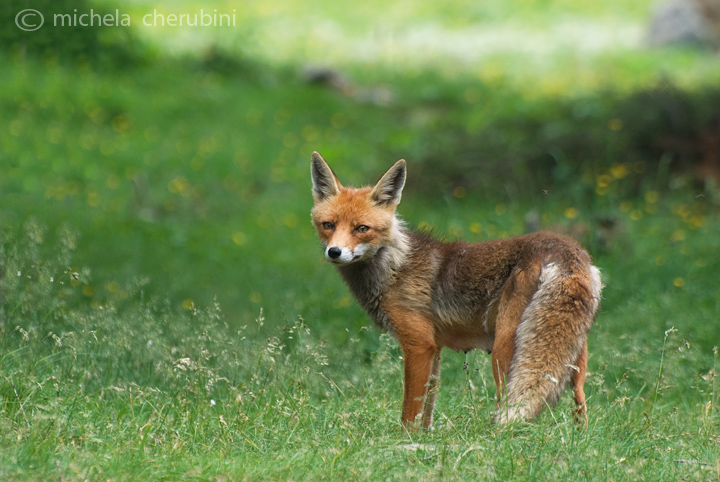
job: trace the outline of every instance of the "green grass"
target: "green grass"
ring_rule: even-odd
[[[399,426],[402,362],[395,342],[371,329],[351,328],[363,315],[348,307],[349,320],[325,326],[339,315],[329,302],[323,304],[320,316],[271,327],[262,314],[240,327],[231,325],[218,306],[180,312],[162,303],[144,300],[141,291],[127,294],[131,302],[73,309],[86,274],[66,271],[74,240],[72,232],[63,233],[58,260],[38,258],[43,231],[34,224],[4,246],[2,365],[0,392],[4,401],[0,463],[3,477],[15,480],[81,479],[245,480],[386,479],[420,478],[553,480],[579,477],[590,480],[671,479],[707,480],[718,476],[717,347],[717,329],[713,323],[718,304],[717,261],[708,258],[708,241],[720,235],[718,219],[690,231],[681,216],[665,218],[658,229],[658,218],[646,216],[636,222],[626,218],[628,238],[657,230],[654,237],[627,250],[617,249],[599,260],[607,282],[602,312],[590,338],[589,427],[579,431],[572,422],[569,396],[534,423],[507,428],[491,425],[495,391],[487,355],[446,353],[434,431],[406,435]],[[652,258],[660,251],[668,257],[659,265],[652,259],[652,277],[632,260]],[[667,238],[680,230],[693,234],[675,245],[676,257],[666,252]],[[317,333],[331,333],[333,340],[321,340]]]
[[[647,51],[625,40],[606,40],[618,15],[623,32],[639,32],[650,2],[606,2],[601,6],[556,2],[421,3],[416,9],[393,7],[378,21],[376,1],[339,8],[328,2],[268,2],[240,9],[234,31],[133,30],[150,53],[140,65],[109,70],[84,58],[73,64],[60,56],[0,54],[0,171],[0,480],[567,480],[713,480],[720,476],[718,389],[720,191],[694,176],[704,132],[717,112],[718,59],[707,53],[675,50]],[[493,425],[494,387],[487,354],[446,352],[433,432],[407,434],[399,427],[403,363],[396,343],[374,328],[322,257],[310,223],[309,156],[319,150],[345,183],[371,183],[400,156],[409,160],[409,177],[399,212],[413,225],[433,228],[440,236],[478,241],[524,233],[533,218],[542,227],[576,234],[591,251],[606,281],[601,312],[590,336],[589,427],[578,431],[571,421],[570,396],[533,423],[506,428]],[[517,38],[512,43],[469,60],[418,48],[410,34],[415,28],[437,36],[455,32],[458,40]],[[308,62],[331,65],[363,91],[391,93],[375,104],[324,86],[306,84],[300,72]],[[596,49],[570,48],[560,34],[545,36],[541,53],[524,51],[522,30],[559,32],[577,22],[607,41]],[[371,58],[353,54],[372,29],[396,32],[394,48],[378,33]],[[211,6],[185,2],[156,6],[169,12]],[[128,9],[134,16],[156,5],[135,1]],[[215,2],[217,10],[237,8],[236,4]]]

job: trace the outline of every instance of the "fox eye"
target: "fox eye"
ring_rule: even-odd
[[[323,222],[322,224],[322,228],[326,230],[330,230],[334,229],[335,225],[333,223],[329,222]]]
[[[370,228],[368,226],[364,225],[360,225],[354,230],[358,233],[364,233],[368,232]]]

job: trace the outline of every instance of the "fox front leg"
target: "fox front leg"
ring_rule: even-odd
[[[429,386],[436,384],[431,378],[431,374],[439,370],[439,357],[440,349],[435,342],[431,323],[423,317],[404,312],[397,317],[390,313],[393,324],[404,355],[404,389],[403,406],[401,419],[403,424],[406,428],[413,428],[417,417],[423,412],[423,405],[428,410],[432,410],[436,393],[434,389],[429,393]],[[423,414],[423,426],[429,426],[432,414]]]
[[[415,346],[402,349],[404,354],[404,393],[402,415],[401,417],[403,425],[407,428],[414,428],[414,423],[416,419],[423,411],[423,406],[426,399],[426,395],[435,398],[435,393],[428,395],[428,387],[430,380],[430,376],[436,356],[437,348],[430,346]],[[424,415],[423,420],[433,415],[430,414]]]

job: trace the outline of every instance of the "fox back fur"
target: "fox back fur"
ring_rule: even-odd
[[[578,421],[586,421],[584,385],[588,359],[587,336],[597,311],[602,287],[600,274],[587,253],[572,239],[545,232],[479,243],[441,242],[425,234],[409,230],[396,214],[406,176],[406,164],[403,159],[394,164],[373,187],[354,188],[344,187],[321,156],[314,152],[311,165],[314,203],[312,220],[325,250],[325,258],[336,267],[358,302],[375,322],[398,340],[404,355],[404,396],[401,420],[406,427],[412,427],[418,418],[424,428],[430,427],[439,380],[440,352],[443,347],[465,352],[479,347],[492,355],[492,366],[497,389],[496,423],[531,420],[546,406],[554,406],[569,381],[572,385]]]

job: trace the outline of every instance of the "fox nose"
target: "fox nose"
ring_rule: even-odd
[[[341,249],[337,247],[332,247],[328,249],[328,256],[333,259],[336,259],[340,257],[342,253]]]

